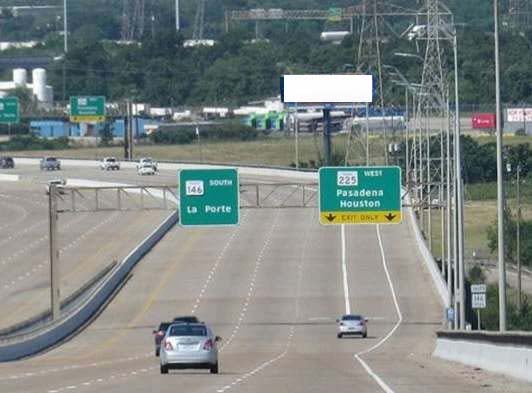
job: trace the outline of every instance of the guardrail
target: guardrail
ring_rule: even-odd
[[[436,347],[433,355],[443,359],[481,368],[490,371],[504,374],[511,377],[532,382],[532,333],[526,332],[513,332],[509,333],[468,331],[438,331]]]
[[[138,246],[123,260],[115,267],[114,272],[95,288],[90,296],[77,308],[70,313],[61,317],[58,321],[53,322],[37,332],[19,337],[20,341],[0,346],[0,361],[12,361],[39,353],[55,345],[76,333],[89,321],[98,314],[115,292],[129,275],[135,266],[141,259],[169,230],[177,224],[179,218],[178,213],[174,212]]]

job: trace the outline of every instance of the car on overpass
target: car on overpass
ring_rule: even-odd
[[[144,158],[140,158],[139,162],[137,164],[137,170],[142,167],[145,166],[152,166],[154,171],[158,171],[158,165],[156,161],[149,157],[142,157]]]
[[[217,343],[222,339],[214,335],[211,328],[203,323],[179,323],[173,323],[169,326],[161,343],[160,356],[160,370],[161,374],[167,374],[170,369],[207,369],[213,374],[218,374],[219,370],[218,353]]]
[[[45,157],[41,159],[40,164],[40,170],[60,170],[61,168],[61,164],[59,160],[55,157]]]
[[[349,314],[347,315],[343,315],[341,318],[337,319],[337,337],[340,338],[347,335],[360,335],[365,338],[367,337],[367,325],[368,319],[360,315]]]
[[[5,169],[14,168],[15,164],[14,165],[14,161],[12,157],[3,156],[5,157],[0,157],[0,169]]]
[[[150,163],[146,163],[139,166],[137,167],[137,171],[138,175],[154,175],[156,174],[156,170],[153,165],[149,164]]]
[[[171,322],[161,322],[156,330],[153,330],[154,337],[155,351],[155,356],[159,356],[160,352],[161,342],[163,339],[169,326],[173,323]]]
[[[114,157],[104,157],[100,163],[100,169],[103,170],[120,170],[120,162]]]

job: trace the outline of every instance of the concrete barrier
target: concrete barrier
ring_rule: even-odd
[[[446,360],[458,362],[467,365],[481,368],[488,371],[504,374],[510,377],[532,382],[532,334],[523,332],[513,333],[479,332],[453,332],[438,332],[436,347],[433,355]]]
[[[178,213],[174,212],[138,246],[123,260],[117,265],[113,273],[93,290],[92,294],[74,311],[66,315],[35,333],[22,337],[19,341],[11,343],[0,343],[0,361],[12,361],[39,353],[59,343],[77,332],[95,315],[106,305],[108,301],[141,259],[178,221]]]
[[[299,171],[294,169],[258,166],[241,166],[235,165],[182,163],[176,162],[158,162],[158,170],[171,170],[176,171],[176,183],[177,181],[177,171],[181,169],[195,169],[200,168],[211,169],[233,167],[237,167],[240,175],[259,176],[271,176],[312,181],[317,180],[317,172]],[[64,158],[60,158],[62,167],[66,166],[99,168],[99,161],[91,160]],[[16,161],[17,165],[23,165],[38,166],[41,159],[35,158],[16,157]],[[137,162],[122,161],[121,168],[136,169]]]
[[[438,295],[441,304],[446,308],[450,306],[449,301],[449,293],[445,282],[439,270],[436,262],[432,254],[428,248],[417,221],[413,209],[410,207],[403,209],[406,210],[410,225],[413,230],[417,245],[418,245],[418,249],[427,268],[430,274]],[[409,206],[411,202],[409,195],[405,194],[405,200]]]

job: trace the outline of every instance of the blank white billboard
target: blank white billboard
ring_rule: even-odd
[[[281,84],[281,97],[284,103],[371,103],[373,100],[373,86],[372,75],[284,75]]]

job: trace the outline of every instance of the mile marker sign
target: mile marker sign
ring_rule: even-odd
[[[238,173],[236,169],[195,169],[191,170],[180,170],[179,175],[180,215],[180,224],[183,226],[221,226],[238,225],[239,221],[239,184]]]
[[[320,223],[324,225],[347,224],[397,224],[402,221],[401,198],[401,171],[399,167],[324,167],[319,169],[319,193]]]

